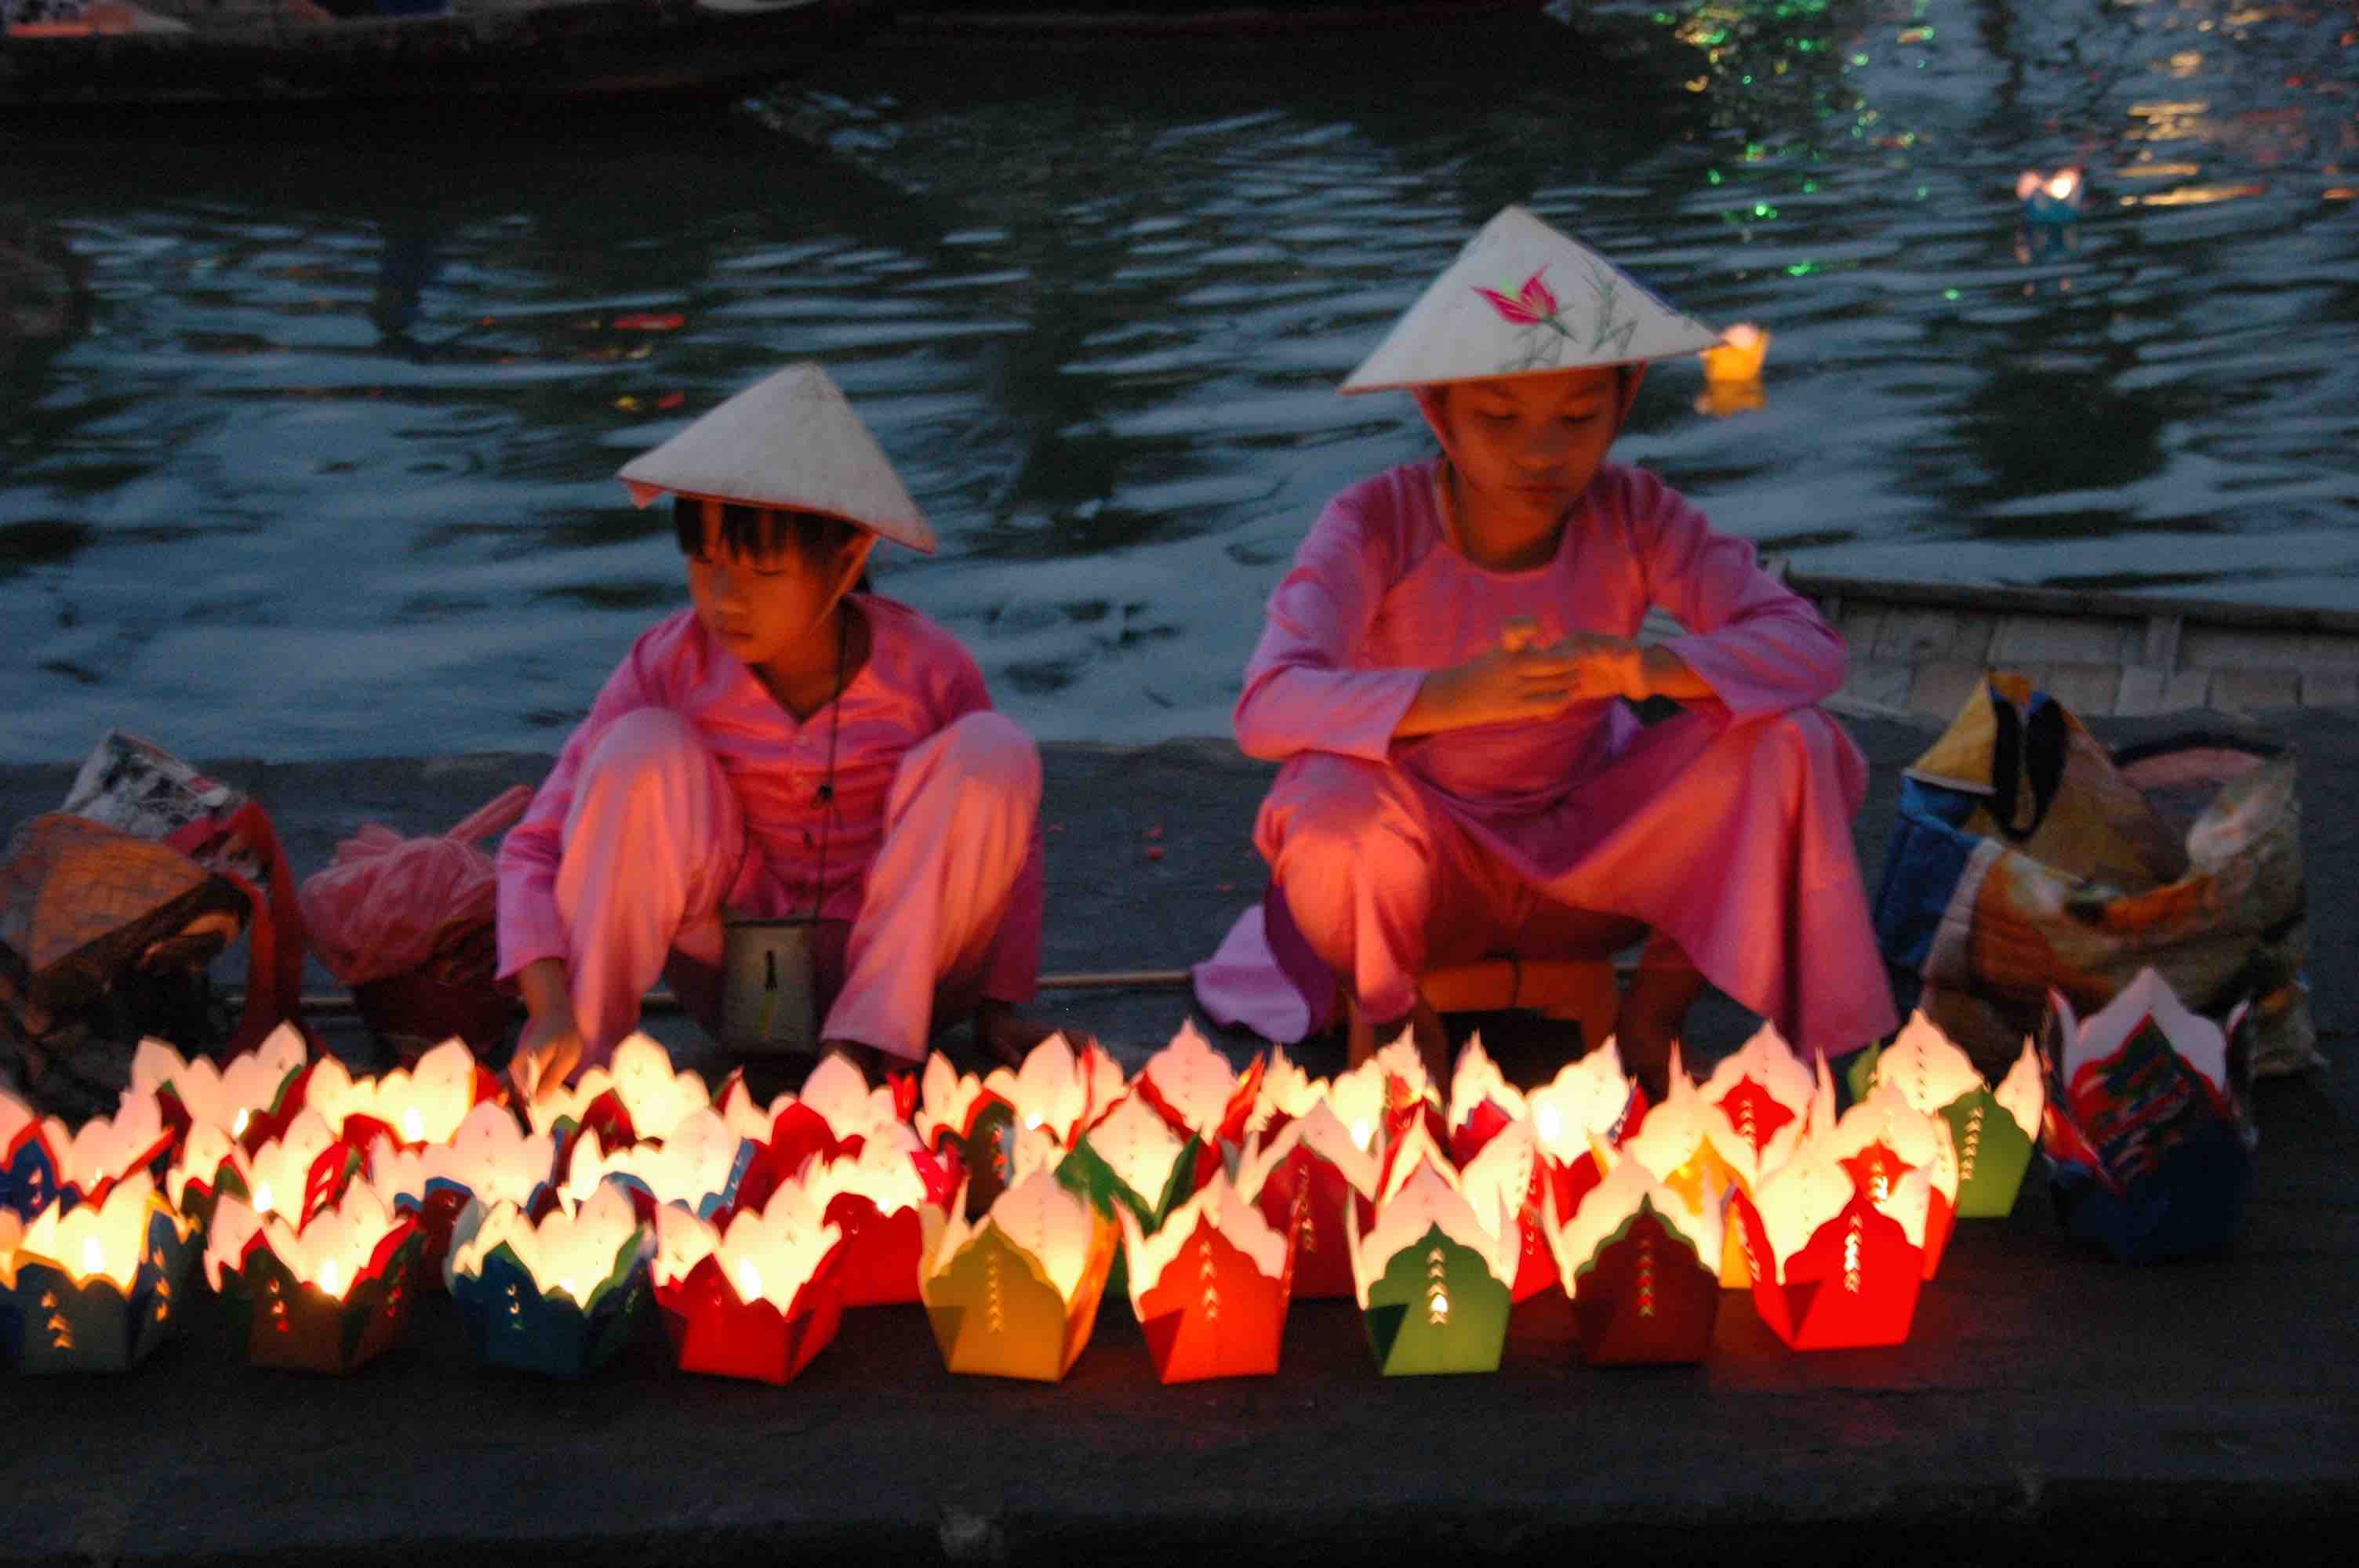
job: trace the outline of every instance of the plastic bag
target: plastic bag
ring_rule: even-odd
[[[459,931],[494,922],[497,875],[493,859],[474,842],[505,832],[523,816],[534,795],[530,787],[519,784],[493,800],[441,836],[406,839],[382,825],[371,823],[338,845],[332,865],[305,880],[299,897],[313,948],[340,983],[356,987],[421,968]]]

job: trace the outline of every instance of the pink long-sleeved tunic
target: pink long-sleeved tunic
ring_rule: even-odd
[[[1234,721],[1247,753],[1285,762],[1256,834],[1294,926],[1376,1007],[1407,1007],[1423,956],[1424,898],[1440,882],[1466,891],[1498,871],[1558,903],[1636,918],[1674,937],[1715,984],[1819,1049],[1844,1050],[1889,1027],[1892,1006],[1868,923],[1848,824],[1864,790],[1864,761],[1813,704],[1838,688],[1846,667],[1843,643],[1810,605],[1762,569],[1750,542],[1713,533],[1701,513],[1651,473],[1609,463],[1574,506],[1554,559],[1525,571],[1493,571],[1472,563],[1447,542],[1432,461],[1395,468],[1333,498],[1272,595]],[[1554,718],[1394,738],[1426,675],[1496,649],[1508,621],[1535,622],[1543,644],[1580,631],[1631,638],[1651,608],[1666,609],[1686,631],[1669,644],[1714,695],[1646,732],[1617,700],[1580,701]],[[1291,990],[1264,946],[1256,911],[1198,975],[1200,994],[1213,1013],[1285,1039],[1307,1017],[1299,963]],[[1451,861],[1482,862],[1482,873],[1449,877]]]

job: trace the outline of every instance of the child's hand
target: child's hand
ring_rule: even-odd
[[[1453,668],[1430,672],[1395,734],[1408,736],[1488,724],[1525,721],[1551,717],[1576,702],[1622,694],[1636,653],[1634,647],[1619,639],[1579,633],[1550,647],[1503,646]]]
[[[518,1098],[527,1102],[549,1098],[561,1088],[582,1060],[585,1046],[570,1004],[531,1015],[521,1033],[507,1074]]]

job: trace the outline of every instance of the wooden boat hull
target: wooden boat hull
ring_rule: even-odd
[[[886,0],[815,0],[770,7],[723,10],[683,0],[582,0],[573,4],[464,10],[456,15],[376,17],[302,24],[262,20],[206,25],[185,31],[0,38],[0,109],[197,103],[507,102],[726,91],[783,79],[872,34],[890,20]]]

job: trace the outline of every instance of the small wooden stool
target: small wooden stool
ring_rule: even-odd
[[[1582,1028],[1584,1052],[1603,1043],[1613,1033],[1621,995],[1616,966],[1611,956],[1589,958],[1544,958],[1489,957],[1428,969],[1420,979],[1420,991],[1438,1013],[1531,1010],[1551,1020],[1578,1022]]]

